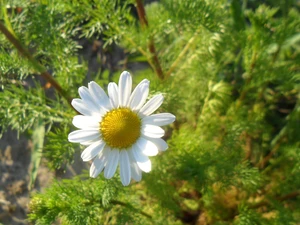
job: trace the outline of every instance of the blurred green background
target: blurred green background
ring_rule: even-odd
[[[0,192],[3,198],[0,215],[3,224],[18,224],[14,218],[18,218],[20,224],[193,224],[197,225],[222,224],[299,224],[300,152],[300,2],[295,0],[162,0],[158,1],[110,0],[1,0],[0,20],[3,34],[3,27],[23,45],[23,50],[16,49],[11,38],[0,33],[0,119],[1,179]],[[116,81],[123,70],[131,71],[135,85],[144,78],[150,79],[150,95],[163,93],[165,100],[159,112],[169,112],[177,116],[175,123],[165,128],[169,150],[151,159],[154,169],[148,174],[144,173],[141,183],[132,182],[129,187],[122,187],[118,175],[107,181],[102,175],[95,179],[88,178],[88,172],[79,170],[89,166],[78,163],[75,156],[81,153],[82,147],[68,142],[67,134],[75,128],[71,125],[72,117],[76,114],[67,102],[76,97],[78,88],[93,80],[105,88],[110,81]],[[18,136],[32,143],[28,149],[11,148],[13,159],[10,165],[6,146],[18,140],[6,138],[11,131],[13,136]],[[19,178],[11,169],[15,162],[23,157],[28,159]],[[11,192],[10,185],[19,180],[24,182],[20,192]],[[27,198],[21,215],[16,215],[20,205],[16,200],[21,196]],[[44,73],[50,74],[63,90],[58,90]],[[42,172],[52,178],[45,184],[40,178]],[[72,175],[65,175],[74,168],[81,168]]]

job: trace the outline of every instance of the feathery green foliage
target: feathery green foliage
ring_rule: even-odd
[[[51,224],[55,222],[63,224],[264,224],[296,224],[300,219],[299,187],[300,161],[300,21],[299,4],[292,0],[262,1],[166,0],[157,1],[144,5],[147,23],[138,17],[136,1],[49,0],[37,1],[6,1],[1,6],[0,20],[30,51],[33,57],[41,63],[70,96],[76,97],[78,88],[91,79],[105,87],[111,79],[118,79],[106,74],[119,74],[120,66],[130,68],[135,63],[147,64],[148,68],[134,72],[134,84],[144,78],[151,79],[150,94],[163,93],[166,99],[160,111],[176,115],[175,124],[165,128],[169,149],[151,160],[153,169],[149,174],[143,174],[142,183],[133,183],[128,187],[121,186],[118,177],[107,180],[101,176],[93,180],[84,175],[55,182],[42,193],[33,194],[30,206],[29,220],[36,224]],[[38,120],[44,121],[47,129],[43,154],[51,169],[59,169],[72,162],[77,146],[67,142],[67,135],[72,130],[71,121],[75,113],[62,96],[54,92],[53,87],[43,80],[27,60],[21,57],[4,35],[0,35],[0,79],[1,85],[0,106],[1,134],[10,128],[23,132],[31,132]],[[80,45],[82,40],[101,41],[100,49],[111,55],[115,46],[125,50],[124,60],[108,71],[102,68],[98,75],[89,73],[89,62],[79,53],[84,50]],[[103,58],[99,57],[99,63],[105,64]]]

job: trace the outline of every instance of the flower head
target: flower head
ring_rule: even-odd
[[[142,171],[147,172],[151,172],[151,162],[148,156],[153,156],[157,155],[159,151],[165,151],[168,147],[167,143],[162,139],[164,131],[160,126],[166,125],[171,123],[175,120],[175,116],[169,113],[162,113],[150,115],[159,108],[163,101],[163,96],[159,94],[153,97],[145,104],[149,91],[149,81],[145,79],[139,83],[132,93],[132,80],[131,75],[125,71],[120,76],[118,85],[112,82],[108,84],[108,97],[100,86],[93,81],[88,84],[88,87],[79,87],[79,94],[82,99],[73,99],[72,106],[83,115],[78,115],[73,118],[73,125],[80,129],[70,133],[68,137],[69,141],[88,146],[81,154],[81,158],[85,161],[93,160],[90,169],[90,176],[96,178],[104,169],[104,177],[109,179],[115,174],[118,164],[120,168],[121,183],[125,186],[129,185],[131,178],[140,182],[142,175]]]

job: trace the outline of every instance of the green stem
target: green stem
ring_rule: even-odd
[[[168,71],[166,73],[165,78],[168,78],[172,73],[181,61],[181,60],[185,55],[190,48],[194,41],[195,41],[197,34],[198,36],[199,31],[198,29],[195,33],[190,39],[184,48],[180,53],[176,59],[170,67]]]
[[[51,75],[51,74],[47,72],[46,68],[42,65],[36,60],[34,59],[27,49],[24,48],[17,38],[0,22],[0,31],[3,33],[10,43],[14,45],[14,46],[23,57],[28,59],[28,60],[36,71],[48,82],[59,92],[61,96],[67,100],[70,105],[72,100],[72,99],[68,94],[59,84]]]
[[[202,123],[204,119],[203,116],[204,112],[207,107],[209,101],[212,95],[211,89],[209,87],[208,92],[205,98],[204,103],[203,105],[199,116],[197,129],[200,129],[202,127]]]
[[[255,49],[252,54],[251,62],[250,67],[249,76],[246,80],[245,83],[244,87],[245,86],[244,90],[241,92],[240,96],[237,100],[236,103],[237,101],[236,107],[237,109],[240,108],[240,107],[242,103],[245,98],[248,91],[247,87],[251,82],[253,74],[252,74],[256,64],[257,57],[257,53],[256,49]]]
[[[128,40],[134,47],[136,47],[139,52],[146,57],[148,62],[154,71],[155,69],[155,67],[151,60],[151,59],[148,55],[146,51],[141,48],[141,47],[136,44],[132,38],[128,37],[128,35],[124,35],[124,38]]]
[[[150,219],[152,219],[152,216],[147,213],[146,213],[143,211],[138,209],[127,203],[122,202],[117,200],[112,200],[111,203],[113,204],[120,205],[126,207],[130,209],[134,212],[137,212],[146,217]]]
[[[15,36],[16,36],[13,30],[9,19],[7,13],[7,7],[2,7],[3,19],[4,22],[9,31]]]

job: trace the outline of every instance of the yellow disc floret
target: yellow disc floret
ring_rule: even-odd
[[[110,147],[122,149],[123,148],[127,148],[134,144],[140,135],[141,121],[137,114],[127,108],[119,108],[108,112],[103,118],[100,124],[100,130],[102,134],[102,137],[104,140]]]

